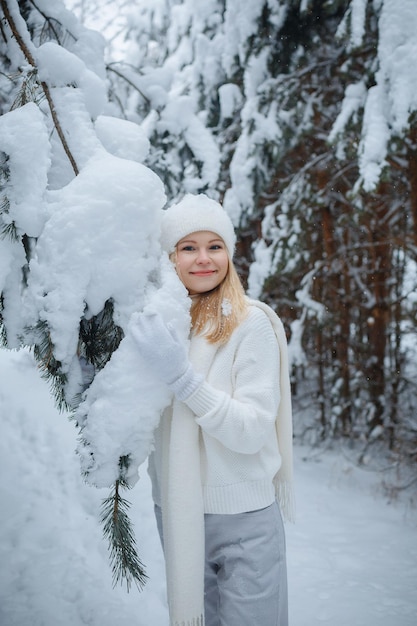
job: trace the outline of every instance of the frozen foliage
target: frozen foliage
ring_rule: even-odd
[[[28,104],[12,112],[6,114],[0,118],[1,144],[2,149],[9,157],[8,165],[10,174],[10,181],[19,181],[19,185],[7,183],[5,188],[9,202],[9,213],[3,217],[5,223],[10,224],[14,222],[20,234],[26,233],[29,237],[38,237],[43,227],[46,219],[46,210],[43,204],[44,197],[51,160],[48,133],[41,113],[38,107],[32,103]],[[32,167],[35,162],[37,167]]]
[[[250,40],[256,35],[264,8],[263,3],[210,0],[210,2],[168,2],[150,6],[140,1],[136,11],[129,11],[126,18],[132,47],[126,54],[126,65],[121,65],[119,70],[138,90],[130,89],[129,103],[123,112],[143,125],[154,146],[161,146],[162,155],[157,149],[154,158],[152,152],[149,161],[156,171],[161,172],[171,195],[175,196],[186,191],[205,191],[213,197],[218,197],[223,174],[221,170],[222,156],[217,134],[214,128],[218,106],[221,120],[229,120],[235,116],[242,118],[242,132],[230,165],[231,189],[226,195],[225,206],[237,225],[243,211],[251,212],[254,199],[253,186],[254,172],[257,168],[256,150],[269,141],[276,141],[281,131],[276,120],[277,110],[259,112],[259,89],[270,77],[267,67],[268,49],[259,54],[251,50]],[[281,27],[287,12],[285,5],[273,0],[267,3],[269,18],[277,31]],[[169,169],[163,169],[167,141],[171,147]],[[244,67],[244,93],[239,86],[237,77]],[[131,67],[137,65],[138,54],[142,59],[139,72],[132,73]]]
[[[185,191],[192,193],[196,191],[200,188],[207,186],[214,187],[218,177],[220,161],[218,149],[211,134],[196,114],[195,105],[191,99],[185,95],[168,103],[161,116],[158,126],[161,131],[167,130],[174,135],[182,135],[189,148],[192,152],[196,161],[201,163],[201,178],[194,180],[189,177]]]
[[[76,410],[75,417],[83,435],[78,448],[82,470],[93,485],[108,486],[119,478],[119,457],[130,459],[125,480],[133,484],[137,478],[137,470],[151,450],[153,433],[161,412],[171,399],[151,374],[132,343],[129,327],[132,314],[152,307],[161,310],[166,319],[177,325],[179,332],[186,337],[189,322],[186,292],[167,258],[162,258],[159,243],[159,224],[166,198],[163,185],[158,176],[142,163],[148,153],[149,141],[141,128],[131,122],[113,118],[107,114],[106,86],[99,56],[103,51],[102,38],[80,27],[59,2],[51,13],[73,32],[68,49],[56,42],[46,42],[36,48],[27,36],[25,24],[15,10],[16,21],[36,61],[40,79],[50,87],[54,107],[79,173],[75,175],[44,100],[39,106],[32,102],[8,112],[0,119],[1,149],[8,158],[4,192],[8,207],[2,213],[3,229],[10,229],[10,236],[1,240],[0,290],[4,299],[3,319],[9,348],[38,345],[47,336],[51,353],[44,358],[56,361],[66,404]],[[80,322],[100,315],[108,302],[112,302],[113,320],[124,337],[113,356],[97,373],[93,382],[80,399],[83,383],[79,360]]]
[[[367,95],[363,93],[363,84],[348,85],[341,112],[331,133],[330,140],[338,132],[358,109],[364,107],[364,114],[361,139],[359,149],[361,178],[359,182],[368,191],[375,189],[386,163],[389,142],[392,137],[401,136],[409,126],[411,114],[417,110],[417,69],[415,61],[417,50],[417,14],[415,0],[403,0],[400,4],[395,0],[383,0],[380,4],[378,25],[379,37],[376,64],[375,85],[368,87]],[[361,44],[365,32],[366,0],[352,0],[349,10],[343,23],[339,30],[339,35],[349,29],[349,45],[355,47]]]
[[[104,51],[106,43],[104,38],[97,29],[92,30],[82,26],[74,13],[66,7],[64,2],[57,0],[52,3],[48,0],[37,0],[36,6],[39,11],[32,12],[28,23],[36,28],[44,27],[43,15],[48,16],[54,27],[54,34],[58,36],[59,43],[64,47],[60,50],[54,49],[55,53],[59,55],[59,59],[66,58],[69,63],[69,68],[61,66],[62,75],[73,73],[74,80],[82,80],[82,76],[85,71],[91,71],[101,79],[105,79]],[[18,21],[20,25],[20,33],[32,50],[35,58],[44,46],[35,47],[26,33],[24,24],[18,15]],[[50,72],[57,66],[53,58],[43,58]],[[15,15],[17,13],[14,3],[10,3]],[[96,81],[96,78],[90,75],[91,80]],[[59,71],[56,80],[60,80]],[[82,60],[83,67],[79,65]],[[101,95],[104,90],[100,89]],[[75,67],[79,69],[74,71]]]
[[[376,75],[376,86],[370,90],[365,109],[365,121],[361,149],[362,154],[361,169],[365,188],[373,189],[377,182],[375,174],[380,174],[386,155],[386,145],[383,138],[376,147],[375,142],[378,132],[384,137],[398,135],[408,127],[411,114],[417,110],[417,67],[415,62],[417,51],[417,14],[415,2],[411,0],[404,0],[401,4],[401,11],[396,0],[385,0],[382,7],[379,23],[380,34],[378,48],[379,69]],[[380,121],[377,128],[370,127],[369,120],[373,117]]]
[[[41,113],[35,104],[30,103],[0,118],[0,149],[8,156],[9,180],[5,182],[4,191],[8,198],[9,208],[2,216],[4,226],[14,225],[20,237],[25,233],[30,237],[37,237],[41,232],[47,218],[47,211],[44,200],[48,171],[51,163],[48,133]],[[0,290],[4,295],[6,306],[2,314],[7,327],[8,343],[11,348],[18,347],[24,324],[21,307],[21,272],[26,263],[25,253],[19,241],[11,238],[3,238],[0,243],[1,266],[0,273],[1,280]],[[35,162],[37,167],[32,167]]]
[[[355,84],[349,84],[346,88],[341,110],[333,126],[328,138],[330,142],[334,141],[338,135],[343,135],[344,128],[349,121],[356,116],[363,107],[366,100],[367,91],[365,82],[362,80]],[[340,137],[338,146],[339,152],[339,158],[344,158],[344,150],[341,150],[342,139]]]
[[[308,16],[313,7],[309,1],[297,3],[270,0],[262,2],[217,1],[196,2],[168,0],[149,7],[147,2],[138,2],[137,11],[130,10],[128,17],[132,47],[125,60],[135,65],[139,53],[142,61],[135,82],[158,113],[150,126],[148,114],[140,95],[131,95],[127,114],[145,124],[154,144],[167,144],[166,132],[170,132],[171,168],[164,175],[171,193],[179,196],[183,191],[204,190],[216,198],[220,188],[225,191],[224,204],[236,225],[245,224],[254,214],[263,179],[267,178],[265,153],[272,159],[278,158],[311,124],[314,101],[303,103],[290,98],[293,86],[288,73],[297,68],[307,50],[301,44],[291,57],[286,45],[288,34],[284,29],[289,13]],[[376,16],[379,40],[376,55],[370,62],[369,74],[375,73],[375,85],[365,79],[347,86],[340,112],[329,135],[329,140],[337,144],[336,149],[340,158],[345,154],[344,129],[352,119],[361,123],[361,139],[357,146],[360,172],[357,188],[374,189],[385,166],[390,139],[408,128],[410,114],[417,108],[415,84],[416,16],[414,0],[374,2],[371,9],[367,0],[351,0],[345,14],[335,25],[335,36],[345,40],[348,54],[354,54],[364,44],[367,28],[367,14],[371,11]],[[228,166],[229,180],[225,181],[220,163],[229,156],[222,153],[222,134],[212,116],[217,107],[221,122],[234,118],[239,130]],[[162,169],[158,151],[155,157],[155,167]]]
[[[64,187],[49,193],[47,206],[48,218],[36,244],[36,257],[31,260],[29,279],[24,299],[25,322],[34,327],[38,318],[47,322],[55,349],[55,356],[63,365],[66,371],[77,349],[79,321],[85,310],[87,316],[97,315],[103,308],[106,301],[112,298],[115,309],[115,322],[125,330],[131,312],[143,306],[143,293],[150,272],[158,266],[158,212],[165,199],[160,180],[143,165],[115,157],[103,151],[90,159],[77,177]]]
[[[310,124],[314,100],[310,103],[290,102],[292,85],[284,79],[306,52],[302,44],[293,54],[290,62],[279,61],[288,57],[286,21],[290,13],[306,16],[314,9],[309,1],[295,2],[272,0],[257,2],[232,0],[203,2],[167,0],[151,4],[141,0],[134,7],[114,6],[119,21],[125,16],[130,48],[123,44],[126,62],[141,69],[132,80],[140,92],[131,91],[125,113],[142,124],[155,145],[166,145],[168,131],[171,150],[170,172],[164,170],[158,150],[151,162],[157,172],[161,172],[172,196],[188,191],[206,191],[216,198],[221,187],[225,194],[224,203],[235,224],[240,225],[253,215],[261,182],[265,174],[265,152],[276,158],[288,148],[289,136],[298,137]],[[340,158],[345,154],[344,131],[348,123],[363,118],[360,141],[357,146],[360,172],[357,188],[362,185],[367,191],[374,189],[385,166],[390,139],[408,128],[410,115],[416,110],[416,67],[414,61],[417,43],[415,0],[381,0],[370,5],[366,0],[351,0],[343,17],[335,27],[335,35],[346,42],[347,52],[353,54],[363,45],[369,25],[366,21],[370,12],[376,17],[379,41],[376,55],[369,68],[370,75],[375,74],[375,85],[365,79],[347,86],[341,109],[329,135],[329,140],[337,144],[336,149]],[[218,106],[221,121],[235,119],[240,128],[230,159],[229,180],[225,186],[221,164],[227,156],[222,154],[222,136],[212,114]],[[273,86],[276,106],[267,104]],[[144,96],[158,115],[153,115],[143,101]],[[98,23],[107,21],[108,4]],[[131,81],[133,75],[126,65],[122,70]],[[114,30],[107,25],[107,31],[111,37]]]
[[[53,42],[47,42],[39,47],[36,52],[35,58],[39,72],[39,79],[56,87],[63,87],[70,84],[75,84],[81,90],[87,111],[93,119],[103,110],[106,100],[106,87],[104,81],[95,72],[88,69],[83,61],[75,54],[67,50],[61,46]]]
[[[128,121],[105,115],[99,115],[96,120],[94,125],[96,133],[100,141],[108,152],[121,158],[128,159],[142,163],[145,159],[149,151],[150,146],[149,141],[143,129],[136,124]]]
[[[87,397],[77,409],[76,418],[82,425],[82,442],[78,448],[83,472],[88,476],[88,481],[100,487],[111,485],[119,476],[119,458],[129,456],[129,465],[123,477],[131,486],[136,483],[139,465],[145,461],[152,449],[153,433],[158,423],[161,412],[170,402],[172,397],[168,389],[162,386],[159,379],[142,358],[128,328],[126,328],[126,335],[108,363],[96,376],[88,391]],[[174,325],[184,338],[188,337],[189,320],[188,315],[188,299],[184,288],[178,279],[170,261],[166,258],[161,264],[161,283],[157,289],[154,287],[145,302],[136,302],[136,310],[159,311],[164,319]]]
[[[257,21],[259,19],[263,6],[262,2],[255,3],[250,0],[229,0],[226,4],[226,9],[224,19],[225,36],[224,39],[224,48],[222,52],[222,64],[227,74],[232,75],[237,57],[242,65],[246,62],[247,48],[246,48],[249,37],[255,34],[258,28]]]
[[[368,0],[351,0],[349,8],[346,13],[344,18],[339,26],[338,31],[339,36],[345,35],[349,32],[349,44],[352,48],[356,48],[362,44],[363,38],[365,31],[365,25],[366,11]]]
[[[395,132],[399,132],[408,127],[410,114],[417,109],[417,95],[415,87],[417,80],[417,68],[415,62],[417,51],[417,15],[415,3],[411,0],[407,0],[401,3],[401,11],[398,10],[399,6],[394,0],[385,0],[380,19],[380,35],[378,53],[382,73],[377,75],[379,85],[385,84],[386,98],[389,104],[390,121],[393,126]]]
[[[220,110],[222,119],[232,118],[234,114],[240,107],[242,103],[242,94],[238,86],[234,84],[230,83],[226,83],[226,84],[219,86],[219,96]]]

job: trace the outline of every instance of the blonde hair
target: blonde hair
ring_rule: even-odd
[[[212,291],[193,296],[190,312],[191,316],[192,328],[195,333],[204,335],[209,343],[226,343],[234,330],[247,315],[248,306],[243,287],[233,262],[229,259],[229,264],[227,273],[221,284]]]

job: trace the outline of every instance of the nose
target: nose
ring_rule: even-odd
[[[206,249],[202,248],[200,248],[198,252],[197,261],[198,264],[200,264],[204,265],[210,263],[210,258],[208,253]]]

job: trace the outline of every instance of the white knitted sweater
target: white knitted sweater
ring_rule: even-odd
[[[279,469],[281,462],[276,433],[275,424],[280,398],[279,373],[280,363],[278,346],[272,326],[264,312],[255,306],[250,306],[248,317],[235,331],[226,345],[216,349],[203,384],[189,399],[186,403],[196,417],[196,421],[201,428],[200,446],[201,478],[205,513],[230,514],[259,509],[271,504],[275,498],[273,479]],[[154,459],[150,466],[155,502],[160,505],[161,456],[160,431],[156,435]],[[192,337],[192,360],[197,371],[201,366],[208,343],[201,337]],[[166,413],[163,419],[169,419]]]

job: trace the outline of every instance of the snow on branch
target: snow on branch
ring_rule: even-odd
[[[79,169],[70,149],[59,120],[48,84],[44,80],[40,80],[40,84],[45,95],[50,110],[54,125],[63,147],[76,176],[79,172]],[[6,1],[7,0],[0,0],[0,4],[4,12],[4,15],[13,36],[17,42],[26,60],[33,68],[37,67],[36,61],[30,49],[18,28]],[[20,25],[24,24],[24,20],[19,20]]]

